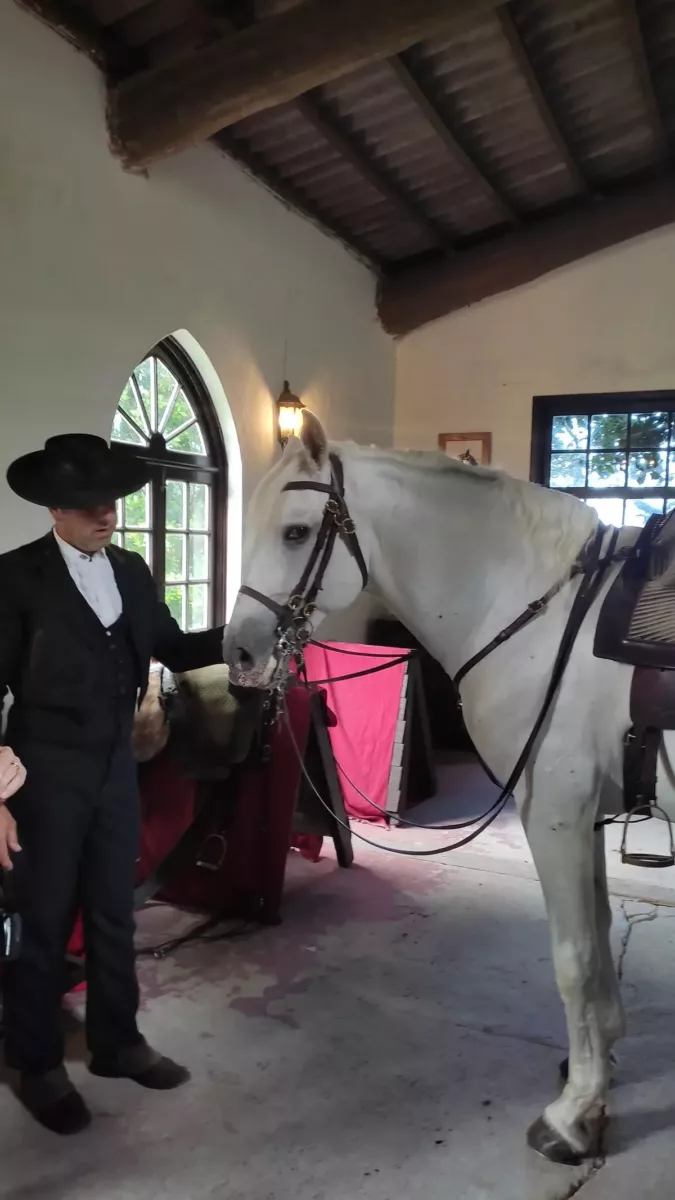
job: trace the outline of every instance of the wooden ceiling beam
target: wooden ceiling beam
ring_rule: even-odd
[[[647,183],[636,185],[601,200],[590,198],[580,200],[563,213],[519,227],[481,246],[459,251],[447,262],[405,269],[381,280],[378,299],[379,316],[386,331],[400,336],[450,313],[530,282],[580,259],[651,231],[675,222],[675,178],[675,174]]]
[[[374,270],[379,271],[381,263],[372,250],[336,218],[329,214],[286,179],[261,155],[247,147],[228,130],[222,130],[212,138],[213,143],[242,166],[289,207],[332,235]]]
[[[481,12],[494,9],[501,0],[388,0],[305,0],[297,6],[193,51],[179,59],[142,71],[112,87],[109,92],[109,122],[112,145],[127,168],[145,169],[150,163],[195,145],[245,117],[292,100],[306,92],[375,61],[385,59],[426,38],[434,37]]]
[[[114,25],[115,31],[125,44],[137,48],[182,28],[187,38],[193,23],[199,28],[205,21],[206,14],[197,9],[191,0],[154,0],[121,18]]]
[[[500,190],[487,178],[459,140],[456,133],[436,108],[421,84],[406,56],[398,55],[389,59],[389,63],[397,79],[415,105],[437,135],[450,155],[459,163],[465,173],[482,193],[496,208],[506,223],[518,222],[518,217],[505,194]]]
[[[154,0],[89,0],[89,6],[97,21],[104,26],[112,25],[130,15],[151,4]]]
[[[77,49],[82,51],[103,69],[108,69],[110,57],[108,42],[95,22],[80,5],[69,0],[15,0],[19,5],[41,20]]]
[[[497,15],[502,31],[540,117],[578,192],[583,193],[588,191],[588,182],[580,165],[575,158],[545,95],[527,51],[508,4],[505,4],[497,9]]]
[[[639,15],[634,0],[618,0],[625,33],[630,49],[635,71],[655,143],[662,156],[668,159],[671,155],[670,136],[663,115],[654,84],[646,49]]]
[[[429,238],[432,244],[451,252],[454,248],[454,240],[445,228],[434,221],[406,190],[362,148],[354,137],[347,132],[342,123],[326,106],[313,96],[303,95],[295,101],[294,106],[315,131],[328,142],[341,160],[349,162],[359,175],[373,187],[385,201],[393,206],[407,220],[420,227]]]

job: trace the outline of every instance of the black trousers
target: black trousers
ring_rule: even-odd
[[[126,734],[97,752],[53,747],[23,746],[18,750],[27,768],[27,783],[12,801],[22,851],[14,857],[14,895],[23,923],[22,956],[2,969],[6,1065],[27,1073],[53,1070],[63,1062],[62,1000],[65,978],[65,954],[78,906],[83,911],[87,980],[86,1042],[92,1054],[107,1054],[143,1042],[136,1021],[139,999],[134,948],[133,895],[140,828],[140,814],[136,767]]]

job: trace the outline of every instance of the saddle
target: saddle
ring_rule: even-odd
[[[675,730],[675,511],[665,516],[652,516],[632,546],[625,552],[625,560],[602,605],[595,633],[594,656],[634,667],[630,697],[630,727],[624,739],[624,803],[627,814],[650,815],[658,807],[656,789],[658,755],[664,731]],[[626,855],[624,838],[624,861],[653,866],[675,865],[675,852],[666,856]]]

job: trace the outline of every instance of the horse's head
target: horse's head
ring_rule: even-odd
[[[301,439],[290,438],[282,459],[262,480],[251,499],[245,524],[243,584],[225,634],[224,657],[230,667],[232,682],[257,686],[267,683],[273,670],[278,630],[290,624],[293,613],[301,615],[309,602],[312,624],[315,628],[327,613],[340,610],[354,601],[368,578],[362,550],[362,529],[356,539],[341,492],[341,461],[330,455],[326,435],[317,416],[305,410]]]

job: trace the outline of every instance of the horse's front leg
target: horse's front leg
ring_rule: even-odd
[[[569,1074],[564,1090],[527,1132],[529,1146],[553,1161],[573,1164],[592,1152],[596,1138],[598,1114],[604,1109],[609,1083],[609,1041],[606,1030],[606,998],[602,984],[603,962],[598,935],[594,878],[594,802],[567,795],[541,801],[536,797],[523,815],[526,832],[541,882],[548,912],[556,980],[566,1012],[569,1046]]]

